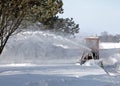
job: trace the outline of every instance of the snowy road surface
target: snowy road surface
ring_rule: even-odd
[[[110,76],[105,73],[104,70],[97,66],[83,66],[72,64],[56,65],[46,66],[28,65],[19,64],[17,65],[1,65],[0,68],[0,86],[119,86],[120,84],[120,76]]]

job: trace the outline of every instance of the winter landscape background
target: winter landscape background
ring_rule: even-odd
[[[76,1],[70,0],[11,0],[0,0],[0,86],[120,86],[120,34],[119,30],[120,26],[119,21],[120,23],[120,1],[118,0],[74,0]],[[96,44],[90,41],[86,42],[86,35],[90,38],[95,39],[96,37],[100,39],[99,44],[97,40],[97,49],[92,45]],[[98,55],[98,48],[99,50],[99,56],[95,57]],[[89,55],[89,60],[87,59]]]

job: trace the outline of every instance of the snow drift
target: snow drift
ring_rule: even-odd
[[[104,63],[104,64],[109,65],[113,65],[120,62],[120,43],[100,43],[100,58],[103,59]]]
[[[109,75],[120,75],[120,43],[100,43],[100,57],[103,61],[105,71],[109,73]]]

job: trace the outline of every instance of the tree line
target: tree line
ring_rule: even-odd
[[[112,35],[113,34],[108,34],[108,32],[104,31],[104,33],[103,31],[99,37],[101,42],[120,42],[120,34]]]

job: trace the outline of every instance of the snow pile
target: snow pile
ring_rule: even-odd
[[[105,71],[107,71],[109,75],[120,75],[120,43],[100,43],[100,57],[103,61]]]
[[[0,63],[38,63],[45,64],[49,62],[52,63],[62,63],[60,62],[67,63],[74,62],[78,60],[81,56],[83,52],[90,53],[90,49],[82,45],[75,43],[75,42],[63,37],[52,34],[50,32],[38,31],[25,31],[27,32],[22,32],[18,34],[11,37],[8,42],[0,58]]]
[[[100,43],[100,58],[102,58],[104,62],[104,64],[109,65],[113,65],[118,62],[120,62],[120,43]]]
[[[116,49],[114,48],[120,48],[120,43],[111,43],[108,42],[104,43],[100,43],[100,49],[114,49],[112,48]]]
[[[101,66],[102,65],[101,61],[102,63],[102,60],[95,60],[91,59],[93,60],[89,60],[84,63],[83,66]]]

